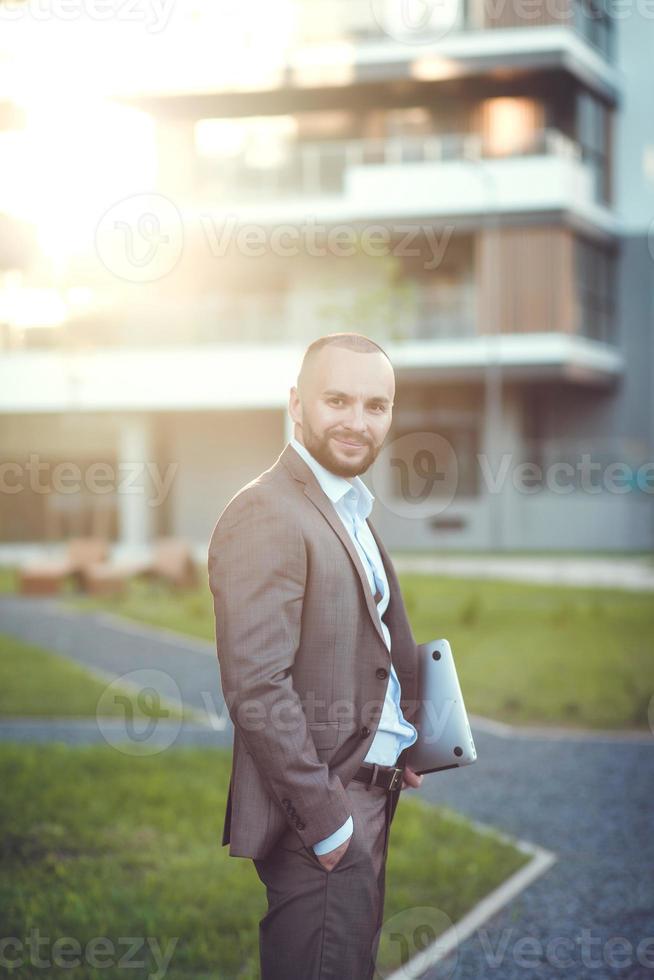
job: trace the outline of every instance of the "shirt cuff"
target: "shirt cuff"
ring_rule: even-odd
[[[353,832],[353,819],[350,815],[345,823],[336,831],[326,838],[312,845],[314,852],[318,855],[326,854],[337,847],[351,836]]]

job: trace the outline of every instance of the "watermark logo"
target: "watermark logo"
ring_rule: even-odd
[[[177,207],[164,195],[153,193],[143,193],[122,199],[107,210],[98,224],[95,237],[95,246],[98,257],[107,270],[117,277],[130,282],[143,283],[160,280],[171,272],[179,262],[184,247],[184,229],[182,217]]]
[[[429,44],[441,39],[463,24],[463,5],[461,0],[371,0],[371,7],[374,19],[382,31],[391,39],[407,44]]]
[[[144,668],[135,670],[117,677],[104,690],[97,703],[96,712],[98,727],[106,742],[124,754],[141,756],[158,754],[166,749],[176,740],[183,723],[183,704],[179,687],[173,678],[163,670]]]
[[[433,516],[445,510],[453,501],[458,483],[458,462],[454,448],[446,438],[434,432],[414,432],[398,437],[382,449],[370,472],[373,493],[390,511],[398,516],[411,519],[422,519]]]
[[[378,944],[375,962],[378,975],[382,977],[404,978],[408,979],[417,975],[414,969],[409,967],[409,963],[417,957],[429,950],[430,961],[439,960],[438,980],[452,976],[458,963],[458,944],[449,942],[439,949],[439,938],[447,933],[451,940],[453,925],[446,913],[440,909],[432,907],[414,907],[403,910],[386,920],[378,932],[375,940]]]

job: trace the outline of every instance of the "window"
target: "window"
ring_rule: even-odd
[[[394,251],[401,261],[402,282],[408,285],[412,298],[412,322],[411,337],[427,339],[457,337],[474,335],[476,331],[474,264],[474,238],[468,234],[453,235],[449,238],[442,236],[439,228],[439,240],[442,244],[442,253],[436,258],[434,243],[418,233],[407,247],[401,248],[401,238]],[[416,255],[406,254],[415,250]]]
[[[609,60],[613,60],[614,52],[614,41],[612,15],[608,4],[601,0],[574,0],[574,25],[577,31],[589,42],[593,45]]]
[[[543,106],[533,99],[520,97],[500,97],[485,100],[481,106],[481,121],[485,156],[500,156],[498,157],[517,155],[533,151],[537,135],[542,126],[543,114]]]
[[[112,480],[104,475],[118,472],[116,459],[106,455],[90,458],[69,456],[64,459],[38,453],[38,462],[43,468],[34,486],[28,472],[29,466],[34,465],[30,454],[1,457],[0,462],[7,487],[16,488],[4,493],[0,499],[0,542],[15,542],[65,541],[74,536],[100,536],[114,541],[118,533],[118,503],[116,489],[109,489],[94,493],[93,486],[110,487]],[[66,489],[57,491],[57,467],[66,466]],[[75,475],[71,478],[71,467],[75,467]]]
[[[391,463],[390,483],[392,496],[403,501],[422,501],[429,498],[450,497],[454,489],[454,498],[478,496],[480,491],[480,472],[476,457],[480,451],[480,421],[467,417],[459,421],[451,419],[442,423],[408,426],[404,421],[393,427],[394,454]],[[427,458],[421,456],[414,439],[407,439],[403,444],[400,440],[405,436],[412,436],[422,431],[433,433],[449,444],[449,451],[440,458],[435,458],[430,450],[425,450]]]
[[[607,247],[583,238],[576,238],[575,243],[575,274],[577,307],[576,326],[577,332],[587,337],[609,343],[614,342],[615,292],[615,257],[613,249]]]
[[[608,131],[609,121],[608,111],[605,105],[587,91],[579,91],[577,97],[577,138],[582,150],[582,160],[592,169],[595,195],[598,201],[608,202],[610,198],[609,177],[609,135]]]
[[[243,191],[254,194],[261,190],[269,193],[297,180],[293,167],[297,132],[297,120],[291,115],[262,117],[201,119],[196,122],[194,134],[201,181],[210,183],[215,194]]]

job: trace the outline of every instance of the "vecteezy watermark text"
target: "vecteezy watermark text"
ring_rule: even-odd
[[[44,495],[52,492],[71,495],[83,491],[93,494],[145,495],[151,486],[152,496],[147,502],[150,507],[160,506],[169,494],[179,463],[168,463],[163,471],[155,461],[124,462],[114,466],[108,462],[96,461],[83,467],[72,461],[60,461],[56,463],[41,459],[38,453],[30,453],[26,462],[8,461],[0,463],[0,494],[17,494],[29,488],[32,492]]]
[[[14,21],[29,18],[37,22],[56,20],[67,22],[83,19],[88,21],[105,22],[111,20],[134,23],[142,22],[149,34],[157,33],[162,31],[168,24],[174,5],[174,0],[4,0],[0,5],[0,21]]]
[[[53,938],[42,934],[38,928],[31,928],[25,937],[7,936],[0,938],[0,967],[12,971],[28,966],[46,970],[55,967],[69,970],[84,965],[93,969],[106,969],[110,967],[139,970],[139,976],[144,976],[151,980],[161,980],[166,974],[179,937],[173,937],[166,942],[163,949],[157,937],[121,937],[114,939],[104,936],[93,937],[83,944],[74,936],[64,936]]]
[[[322,222],[309,213],[291,222],[242,221],[234,212],[218,216],[208,211],[202,211],[196,216],[201,236],[213,259],[221,259],[232,254],[255,259],[270,255],[286,258],[305,256],[312,258],[351,258],[357,255],[374,259],[389,257],[418,259],[425,271],[433,271],[441,265],[455,229],[452,223],[440,226],[391,220],[376,223],[360,221],[334,223]],[[188,218],[168,197],[158,193],[142,193],[121,199],[105,211],[96,227],[95,244],[98,258],[111,274],[125,281],[146,283],[161,280],[175,269],[183,254]]]
[[[443,226],[440,232],[433,225],[397,222],[357,225],[347,223],[325,224],[307,216],[303,221],[270,225],[240,222],[236,214],[228,214],[220,223],[207,213],[200,215],[200,221],[212,256],[222,258],[233,248],[242,256],[257,258],[271,253],[281,257],[295,257],[302,254],[312,257],[332,256],[346,258],[360,254],[375,258],[391,255],[398,257],[424,257],[424,270],[433,270],[441,264],[455,227],[451,224]]]

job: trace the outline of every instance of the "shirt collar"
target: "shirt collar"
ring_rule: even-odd
[[[364,521],[371,512],[374,500],[374,496],[359,476],[355,476],[351,482],[343,477],[333,473],[320,464],[295,437],[291,437],[289,443],[304,460],[311,469],[324,492],[334,504],[342,501],[349,510],[356,510]]]

